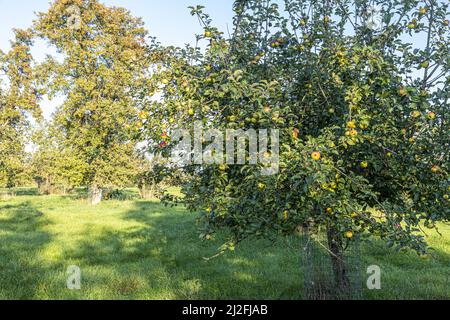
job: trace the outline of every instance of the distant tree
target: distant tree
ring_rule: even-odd
[[[50,96],[59,93],[65,95],[66,99],[55,115],[55,124],[62,133],[64,144],[84,164],[83,183],[90,187],[91,204],[98,204],[102,198],[102,189],[111,186],[122,186],[129,183],[130,173],[133,169],[133,161],[135,146],[135,138],[141,129],[144,120],[140,119],[140,102],[145,91],[149,61],[145,43],[146,31],[141,20],[132,16],[126,9],[115,7],[108,7],[95,0],[56,0],[46,13],[39,13],[34,25],[36,36],[49,41],[62,56],[62,61],[50,56],[39,68],[40,75],[48,81],[48,92]]]
[[[17,186],[21,179],[25,171],[25,158],[26,160],[25,148],[27,141],[27,135],[30,125],[29,121],[30,117],[41,118],[41,113],[38,103],[41,95],[38,89],[37,80],[33,71],[33,59],[30,52],[30,48],[32,44],[32,32],[29,30],[23,30],[15,29],[15,40],[11,42],[11,50],[6,54],[0,51],[0,183],[10,188]]]
[[[84,174],[86,170],[86,165],[77,155],[71,148],[64,145],[62,140],[62,136],[52,124],[44,123],[41,127],[35,130],[32,140],[34,144],[34,148],[31,159],[31,175],[37,184],[39,193],[44,194],[51,194],[55,192],[58,187],[64,192],[73,190],[74,188],[82,185]]]
[[[164,188],[169,184],[171,184],[172,172],[168,166],[168,160],[158,155],[149,156],[144,152],[141,151],[138,156],[138,164],[137,173],[135,177],[136,185],[138,186],[140,195],[142,199],[152,199],[160,197],[163,193]]]

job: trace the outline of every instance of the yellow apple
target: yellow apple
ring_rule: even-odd
[[[316,161],[320,160],[321,158],[321,153],[317,151],[315,153],[314,151],[311,155],[312,159]]]

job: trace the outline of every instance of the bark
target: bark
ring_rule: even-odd
[[[340,236],[338,231],[332,227],[330,227],[327,233],[328,243],[334,276],[336,288],[337,288],[339,293],[344,295],[348,294],[350,288],[350,284],[345,263],[343,251],[342,240]]]
[[[95,206],[101,203],[103,196],[103,190],[96,185],[93,185],[91,188],[90,193],[91,199],[91,204]]]
[[[153,186],[149,187],[145,185],[141,186],[140,186],[139,190],[140,196],[142,199],[153,199],[155,196],[155,191]]]
[[[41,195],[49,195],[53,193],[54,191],[53,186],[50,180],[47,177],[46,179],[38,178],[36,181],[38,189],[38,193]]]

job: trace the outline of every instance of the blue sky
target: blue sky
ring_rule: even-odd
[[[110,6],[121,6],[131,11],[133,15],[143,18],[150,35],[156,36],[162,44],[169,45],[182,46],[187,43],[195,43],[195,33],[204,33],[196,18],[191,16],[188,6],[203,5],[214,20],[214,25],[222,31],[227,31],[227,24],[231,29],[232,19],[232,1],[228,0],[104,0],[103,3]],[[0,49],[6,52],[10,47],[9,41],[13,38],[12,28],[26,28],[30,26],[35,18],[35,12],[46,12],[51,1],[45,0],[0,0]],[[61,99],[56,98],[52,101],[44,100],[41,105],[45,117],[49,119],[56,106],[61,103]],[[48,49],[45,44],[38,42],[33,50],[33,56],[39,61],[43,59],[46,54],[53,51]]]
[[[131,11],[133,15],[142,17],[150,35],[156,36],[163,45],[169,45],[182,46],[186,43],[194,44],[195,40],[194,34],[204,33],[196,18],[191,16],[188,6],[197,5],[202,5],[206,7],[206,12],[210,13],[214,25],[222,31],[226,32],[228,25],[231,30],[232,20],[232,0],[102,0],[104,4],[124,7]],[[26,28],[30,26],[35,18],[35,12],[46,12],[49,6],[49,0],[0,0],[0,49],[7,52],[10,46],[9,42],[13,37],[12,28]],[[32,52],[34,57],[39,61],[43,59],[47,53],[55,53],[44,44],[38,42]],[[48,120],[55,107],[62,102],[56,98],[54,102],[45,100],[41,105],[45,116]],[[423,36],[411,38],[405,37],[405,40],[413,43],[417,46],[422,47],[425,41]]]
[[[191,5],[204,5],[207,12],[211,14],[215,25],[222,30],[226,30],[227,23],[231,26],[232,18],[232,1],[228,0],[103,0],[104,4],[124,7],[129,10],[136,16],[142,17],[151,35],[158,37],[163,44],[180,45],[193,41],[193,33],[202,31],[196,18],[191,16],[187,7]],[[35,17],[34,12],[45,11],[49,8],[49,0],[0,0],[0,48],[5,51],[9,46],[9,41],[12,37],[12,28],[27,28]]]

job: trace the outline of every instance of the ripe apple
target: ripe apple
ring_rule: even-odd
[[[359,127],[360,125],[360,128],[364,130],[368,128],[370,124],[368,120],[364,120],[360,123]]]
[[[422,7],[419,9],[419,13],[422,15],[426,14],[428,10],[426,9],[428,8]]]
[[[331,208],[327,208],[326,211],[328,214],[332,214],[333,213],[333,209]]]
[[[356,128],[356,124],[355,121],[350,121],[347,123],[347,127],[351,129],[355,129]]]
[[[141,111],[139,115],[139,117],[143,120],[147,119],[148,116],[146,112],[142,111]]]
[[[438,173],[440,170],[439,166],[435,165],[431,168],[431,171],[434,173]]]
[[[436,115],[434,112],[429,112],[427,115],[428,119],[433,120],[435,119]]]
[[[362,161],[361,164],[360,164],[363,169],[364,169],[368,168],[369,164],[367,161]]]
[[[345,237],[349,239],[351,239],[353,236],[353,232],[352,231],[348,231],[345,233]]]
[[[272,121],[277,122],[279,119],[279,115],[278,114],[274,114],[272,117]]]
[[[421,113],[418,111],[413,111],[411,115],[412,115],[413,118],[417,118],[421,116]]]
[[[206,38],[210,38],[212,36],[212,32],[208,31],[205,31],[204,36]]]
[[[311,155],[311,156],[314,161],[317,161],[321,159],[321,153],[317,151],[315,153],[314,151]]]
[[[191,107],[188,111],[188,113],[191,117],[192,116],[196,113],[195,112]]]
[[[166,147],[168,143],[165,141],[164,141],[160,143],[159,146],[161,148],[165,148]]]
[[[288,220],[289,216],[289,213],[286,209],[283,213],[283,218],[284,220]]]
[[[407,89],[403,86],[402,85],[399,89],[399,91],[398,91],[400,96],[404,97],[405,96],[408,94]]]
[[[219,166],[219,170],[221,171],[225,171],[227,168],[225,164],[223,164]]]
[[[265,190],[266,186],[264,183],[258,183],[258,189],[262,191]]]
[[[294,128],[292,134],[293,138],[296,140],[298,139],[299,135],[299,130],[296,128]]]

